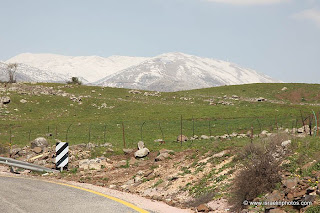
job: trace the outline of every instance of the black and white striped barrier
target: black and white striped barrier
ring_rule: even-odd
[[[62,171],[63,169],[67,169],[68,165],[68,152],[69,150],[68,143],[64,142],[60,142],[56,143],[56,169],[60,169]]]

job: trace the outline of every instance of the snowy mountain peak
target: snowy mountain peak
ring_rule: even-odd
[[[16,62],[21,64],[19,71],[23,74],[23,78],[27,80],[28,69],[32,70],[32,74],[31,79],[42,82],[48,82],[48,75],[51,79],[68,81],[72,77],[79,77],[84,83],[105,86],[110,86],[114,87],[164,91],[173,91],[193,89],[225,85],[253,83],[265,83],[280,82],[250,69],[243,68],[233,63],[208,58],[204,58],[179,52],[171,52],[152,57],[135,57],[114,55],[106,58],[98,56],[66,56],[54,54],[38,54],[26,53],[20,54],[6,61],[8,63]],[[56,79],[51,75],[57,75]]]

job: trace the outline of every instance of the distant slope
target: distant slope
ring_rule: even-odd
[[[67,76],[63,74],[59,75],[55,73],[48,71],[44,71],[31,66],[29,66],[25,64],[18,63],[18,65],[16,73],[16,78],[17,82],[51,82],[62,83],[66,82],[67,78]],[[0,62],[0,81],[8,81],[9,78],[7,73],[5,72],[7,65],[6,63]]]
[[[279,81],[263,74],[258,73],[254,70],[242,68],[237,65],[228,62],[217,60],[179,53],[167,53],[148,59],[137,65],[128,68],[95,82],[96,85],[127,88],[163,91],[174,91],[196,89],[203,88],[226,85],[234,85],[252,83],[274,83]]]
[[[118,56],[112,56],[107,58],[96,56],[77,56],[77,57],[52,54],[40,54],[24,53],[16,56],[6,61],[8,63],[12,63],[14,62],[21,63],[37,68],[41,70],[50,72],[55,73],[58,75],[63,74],[69,79],[72,77],[78,77],[89,83],[96,81],[104,77],[112,74],[116,72],[134,65],[138,64],[148,58],[140,57]]]

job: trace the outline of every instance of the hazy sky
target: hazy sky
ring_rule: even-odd
[[[53,53],[76,56],[83,55],[97,55],[107,57],[111,55],[152,56],[167,52],[180,52],[230,61],[245,67],[251,68],[286,82],[301,82],[320,83],[320,0],[314,0],[112,0],[0,0],[0,60],[6,60],[18,54],[26,52],[37,53]]]

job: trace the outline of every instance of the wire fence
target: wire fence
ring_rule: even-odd
[[[20,124],[12,124],[8,125],[4,128],[0,129],[0,140],[1,144],[10,144],[27,145],[33,140],[38,137],[45,137],[53,143],[55,139],[68,142],[71,144],[88,143],[90,142],[98,144],[109,142],[115,145],[131,147],[135,146],[137,142],[141,140],[147,143],[152,142],[157,139],[161,139],[167,142],[176,141],[178,135],[182,134],[190,137],[194,135],[220,136],[220,135],[236,133],[241,134],[245,134],[252,129],[253,134],[259,134],[264,130],[271,132],[287,128],[291,129],[295,128],[299,128],[306,125],[316,126],[320,119],[316,119],[317,115],[311,114],[307,116],[277,116],[274,118],[245,118],[225,119],[203,118],[195,118],[193,117],[186,119],[182,117],[175,120],[157,120],[135,121],[115,121],[84,123],[86,124],[76,123],[61,123],[45,125],[36,128],[31,126],[23,126]]]

